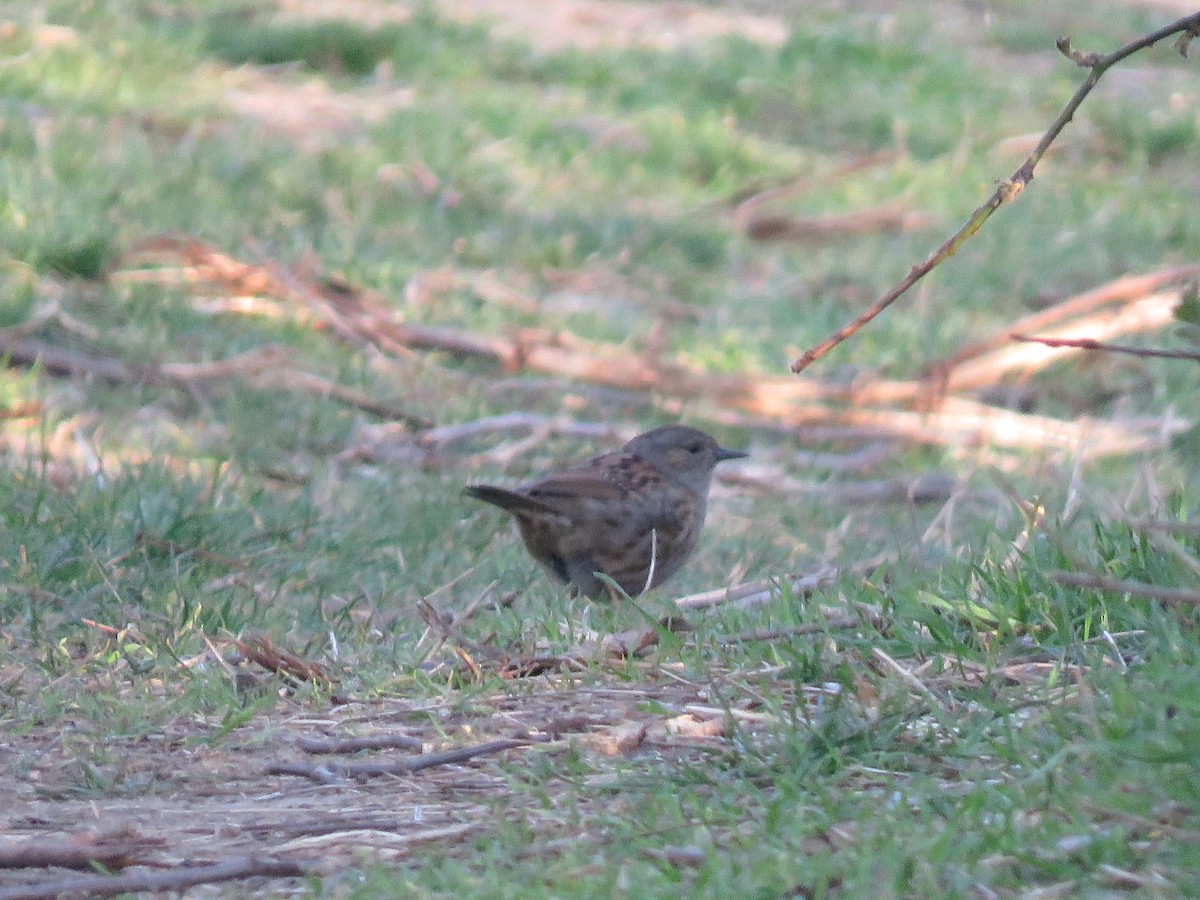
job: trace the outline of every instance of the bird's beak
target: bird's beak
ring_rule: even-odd
[[[715,455],[717,462],[734,459],[747,458],[750,454],[744,451],[718,447]]]

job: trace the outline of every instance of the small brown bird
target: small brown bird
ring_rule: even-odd
[[[487,485],[469,485],[464,493],[505,510],[515,518],[521,536],[531,556],[555,578],[579,588],[592,599],[606,599],[612,594],[608,585],[593,573],[607,574],[631,598],[662,583],[680,569],[694,551],[704,521],[713,468],[721,461],[746,457],[746,452],[722,448],[710,434],[685,426],[663,426],[635,437],[618,452],[605,453],[516,489]]]

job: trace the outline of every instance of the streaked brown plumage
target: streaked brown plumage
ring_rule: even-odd
[[[709,434],[687,426],[666,426],[641,434],[627,443],[621,451],[602,454],[513,490],[485,484],[467,486],[464,493],[505,510],[513,516],[526,547],[537,562],[559,580],[577,587],[594,600],[610,596],[608,585],[593,574],[598,571],[610,577],[631,597],[662,583],[678,571],[694,551],[704,522],[712,471],[718,462],[748,456],[745,452],[723,448]]]

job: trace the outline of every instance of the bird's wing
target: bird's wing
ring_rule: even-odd
[[[528,495],[552,506],[556,500],[566,501],[581,500],[616,500],[624,495],[622,489],[605,476],[604,470],[598,467],[582,466],[551,475],[544,479],[528,486],[525,491]]]

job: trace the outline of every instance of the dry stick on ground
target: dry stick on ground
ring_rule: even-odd
[[[775,418],[792,426],[830,424],[857,432],[860,437],[897,436],[922,442],[945,444],[996,443],[1007,446],[1084,447],[1089,456],[1145,450],[1161,440],[1157,426],[1140,430],[1119,425],[1067,422],[1006,411],[963,398],[942,405],[935,414],[863,408],[884,398],[914,401],[928,395],[928,384],[879,382],[845,386],[800,379],[705,374],[677,366],[662,366],[611,346],[586,343],[571,336],[526,330],[506,339],[478,335],[458,329],[401,323],[381,300],[362,290],[302,278],[278,266],[252,266],[232,259],[198,240],[161,239],[152,246],[206,264],[234,290],[255,290],[313,313],[334,333],[353,344],[393,354],[420,349],[491,358],[507,371],[532,369],[589,382],[687,399],[705,399],[722,408],[736,407],[756,417]],[[853,409],[831,409],[822,404],[853,402]]]
[[[941,392],[956,393],[994,386],[1004,374],[1015,373],[1029,374],[1071,354],[1069,350],[1056,350],[1055,347],[1070,347],[1069,341],[1083,335],[1106,337],[1158,330],[1175,321],[1175,310],[1181,298],[1180,291],[1153,293],[1133,298],[1120,308],[1098,312],[1062,325],[1047,336],[1046,346],[1014,346],[1010,342],[950,369],[939,372],[935,383]],[[1019,327],[1006,330],[1006,338],[1013,338],[1012,331],[1023,330]],[[1061,339],[1062,343],[1049,343]]]
[[[814,573],[806,575],[788,575],[778,579],[765,579],[730,588],[722,588],[690,595],[674,600],[675,605],[681,609],[699,609],[725,604],[746,608],[762,605],[774,599],[783,590],[782,585],[786,585],[794,595],[806,596],[831,582],[840,574],[840,570],[826,565]]]
[[[1089,588],[1156,600],[1174,606],[1200,606],[1200,591],[1178,588],[1165,587],[1138,581],[1121,579],[1095,574],[1064,571],[1052,571],[1047,574],[1055,582],[1064,585]]]
[[[755,221],[754,214],[761,208],[770,203],[791,198],[850,175],[881,165],[894,162],[897,154],[892,150],[886,150],[856,159],[836,167],[832,171],[768,187],[740,201],[733,211],[733,222],[736,228],[745,231],[750,229]]]
[[[1062,38],[1057,42],[1058,50],[1080,66],[1090,69],[1088,76],[1043,136],[1029,156],[1008,180],[1000,183],[991,197],[973,213],[965,224],[922,263],[913,267],[903,280],[859,316],[828,338],[806,351],[791,364],[791,371],[797,374],[863,328],[934,268],[959,250],[1000,206],[1014,201],[1033,178],[1035,166],[1071,119],[1083,101],[1109,68],[1133,54],[1175,34],[1193,35],[1200,31],[1200,12],[1182,19],[1128,44],[1111,54],[1081,54],[1071,48],[1069,38]],[[1185,53],[1186,42],[1178,48]]]
[[[1170,285],[1182,283],[1200,276],[1200,265],[1194,264],[1163,269],[1139,275],[1125,275],[1101,286],[1068,298],[1045,309],[1024,317],[1005,330],[999,331],[990,337],[964,346],[950,356],[926,365],[926,374],[945,372],[955,368],[968,360],[1009,343],[1011,331],[1037,331],[1056,325],[1069,318],[1091,313],[1102,307],[1121,302],[1129,302],[1161,290]]]
[[[107,355],[68,350],[35,339],[15,338],[0,335],[0,356],[12,363],[28,366],[39,364],[52,375],[92,378],[115,384],[167,384],[180,389],[191,390],[203,384],[240,378],[258,386],[323,395],[379,416],[405,422],[415,427],[427,427],[431,424],[428,420],[317,375],[297,370],[288,365],[290,354],[283,347],[267,346],[217,361],[202,363],[129,363]]]
[[[954,476],[939,473],[903,478],[850,482],[805,482],[771,470],[747,471],[729,470],[718,473],[718,480],[723,484],[751,488],[770,495],[795,494],[820,498],[832,504],[875,504],[899,502],[922,503],[945,501],[955,493],[960,485]]]
[[[304,659],[296,655],[276,648],[267,637],[248,637],[244,639],[229,638],[237,650],[253,662],[293,683],[307,681],[329,685],[334,683],[335,679],[319,664]]]
[[[904,667],[881,648],[875,647],[873,651],[873,657],[886,669],[897,676],[912,689],[927,699],[937,707],[950,712],[955,706],[953,699],[942,697],[923,682],[912,672]]]
[[[884,620],[880,616],[862,617],[843,616],[830,618],[823,622],[808,623],[796,626],[753,630],[733,635],[716,637],[716,643],[720,646],[729,646],[760,641],[772,641],[792,637],[826,633],[832,630],[846,630],[867,626],[878,628],[882,626]]]
[[[138,545],[164,551],[174,556],[189,556],[195,559],[221,566],[227,569],[243,572],[253,571],[252,567],[238,559],[172,541],[147,531],[140,531],[135,535],[135,540]]]
[[[131,866],[148,864],[147,850],[161,848],[165,843],[164,839],[147,837],[130,828],[122,828],[115,831],[100,833],[85,832],[71,835],[62,840],[44,837],[0,840],[0,869],[33,868],[51,867],[93,870],[97,864],[109,870],[117,870]]]
[[[556,435],[623,442],[634,436],[633,431],[606,423],[573,421],[562,417],[552,418],[535,413],[515,412],[425,430],[416,435],[417,442],[423,446],[441,447],[491,434],[518,431],[534,433],[541,431]]]
[[[424,745],[422,740],[406,734],[383,734],[342,738],[323,738],[306,735],[301,735],[296,738],[295,745],[304,752],[315,755],[320,754],[349,754],[367,750],[393,749],[422,750]]]
[[[497,753],[520,746],[525,746],[527,742],[516,740],[498,740],[479,745],[420,755],[385,763],[355,763],[333,762],[317,766],[282,762],[270,764],[264,772],[268,775],[293,775],[308,778],[321,783],[330,783],[349,778],[365,778],[391,775],[398,776],[413,774],[427,768],[462,763],[478,756]]]
[[[127,873],[119,876],[95,875],[77,876],[0,889],[0,900],[52,900],[64,895],[73,895],[94,897],[143,892],[175,892],[195,885],[220,883],[255,877],[301,877],[314,871],[315,867],[295,861],[252,855],[231,858],[212,865],[181,866],[165,871]]]
[[[746,235],[753,240],[784,240],[813,243],[821,241],[840,240],[846,237],[889,231],[912,231],[927,227],[933,222],[931,216],[914,209],[906,201],[897,199],[847,213],[807,217],[798,217],[782,215],[762,215],[746,224]]]
[[[1193,361],[1200,362],[1200,350],[1173,350],[1157,348],[1147,348],[1103,342],[1092,338],[1067,339],[1012,334],[1013,341],[1040,344],[1052,348],[1069,348],[1126,354],[1146,358],[1162,358]]]

